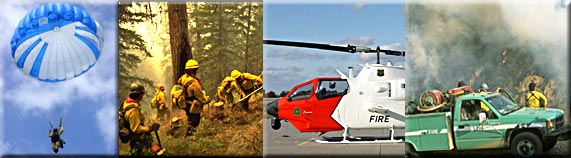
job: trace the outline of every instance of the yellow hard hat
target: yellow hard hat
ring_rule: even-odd
[[[161,84],[158,84],[157,87],[159,90],[162,86],[163,89],[165,87]]]
[[[193,59],[191,59],[187,61],[185,67],[185,69],[192,69],[199,68],[199,65],[197,61]]]
[[[231,73],[231,77],[234,78],[236,78],[240,76],[241,74],[242,73],[237,70],[233,70]]]
[[[178,121],[180,119],[177,117],[173,117],[171,120],[172,123],[174,123]]]

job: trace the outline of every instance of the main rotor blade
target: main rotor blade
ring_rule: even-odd
[[[264,40],[264,44],[276,45],[285,46],[301,47],[306,48],[322,49],[325,50],[338,51],[352,53],[360,52],[365,53],[379,53],[381,52],[386,54],[387,55],[401,56],[405,56],[405,52],[404,51],[400,51],[381,49],[378,46],[376,49],[372,49],[368,47],[355,46],[351,45],[343,46],[338,46],[326,44],[313,43],[299,42],[288,41],[272,40]]]
[[[355,52],[350,52],[350,49],[347,48],[349,47],[337,46],[325,44],[312,43],[300,42],[287,41],[271,40],[264,40],[264,44],[278,45],[283,46],[291,46],[298,47],[311,48],[327,50],[353,53]]]

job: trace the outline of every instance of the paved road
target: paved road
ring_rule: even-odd
[[[383,156],[397,156],[404,155],[404,143],[378,144],[322,144],[314,141],[319,134],[320,133],[300,133],[288,122],[282,121],[282,127],[278,130],[273,130],[270,126],[270,119],[266,118],[264,120],[264,156],[278,156],[282,155],[295,156],[326,156],[341,155],[352,156],[359,155],[376,157]],[[388,136],[389,130],[372,129],[352,130],[350,131],[352,135],[368,136]],[[342,131],[328,132],[323,136],[337,137],[342,135]],[[404,129],[397,129],[395,135],[400,136],[404,136]],[[273,99],[264,98],[264,105]]]

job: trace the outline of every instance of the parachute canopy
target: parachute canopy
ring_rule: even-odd
[[[77,7],[68,4],[56,3],[51,3],[35,8],[31,11],[21,20],[14,33],[11,42],[12,57],[17,66],[27,75],[36,78],[41,81],[52,82],[57,82],[72,79],[88,71],[95,63],[99,57],[103,40],[101,27],[97,21],[91,18],[88,13]]]

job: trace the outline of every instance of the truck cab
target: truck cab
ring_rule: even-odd
[[[565,125],[562,110],[550,108],[534,108],[524,107],[515,103],[510,99],[501,93],[487,92],[482,93],[472,93],[460,96],[455,99],[454,103],[448,112],[440,112],[424,114],[408,115],[406,121],[406,138],[407,146],[416,152],[444,150],[464,150],[485,149],[510,148],[514,155],[526,157],[538,155],[552,148],[558,139],[567,139],[569,129],[569,125]]]

